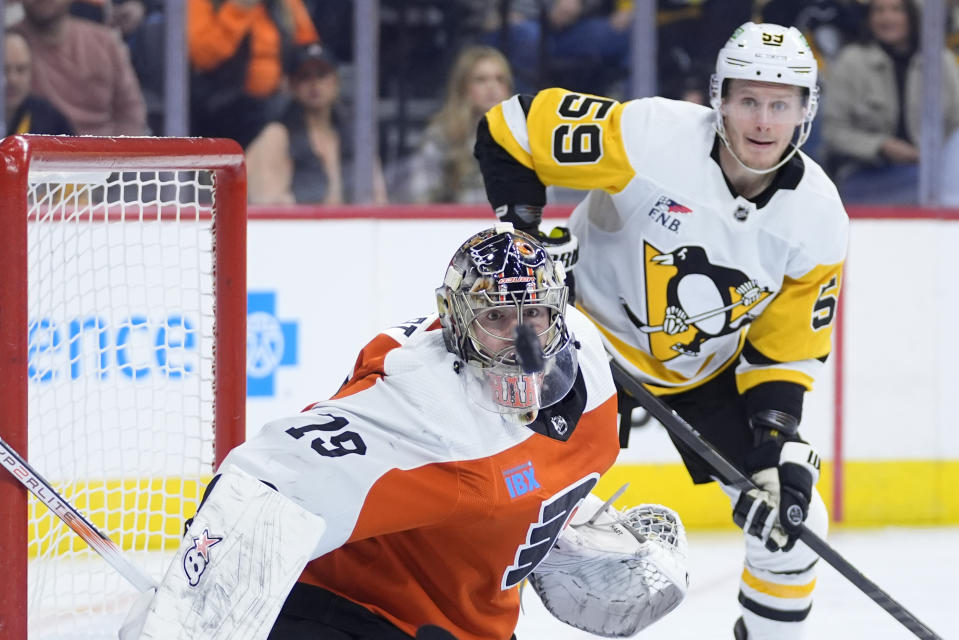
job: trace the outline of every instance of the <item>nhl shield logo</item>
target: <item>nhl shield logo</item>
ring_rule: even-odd
[[[557,434],[561,435],[565,435],[567,432],[569,427],[567,422],[565,418],[561,415],[556,415],[550,418],[550,422],[553,429]]]

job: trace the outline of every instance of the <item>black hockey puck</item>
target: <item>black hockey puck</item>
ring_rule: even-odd
[[[544,367],[544,358],[542,349],[536,332],[529,326],[525,324],[521,324],[516,327],[516,332],[515,347],[517,356],[523,372],[527,374],[541,372]]]

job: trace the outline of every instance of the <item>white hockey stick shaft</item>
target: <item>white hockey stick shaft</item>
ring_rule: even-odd
[[[141,592],[157,586],[156,582],[126,558],[116,544],[91,523],[64,498],[9,445],[0,437],[0,461],[4,467],[57,516],[128,581]]]

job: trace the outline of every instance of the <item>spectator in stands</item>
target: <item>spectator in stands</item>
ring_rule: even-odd
[[[828,71],[825,80],[823,139],[829,165],[845,201],[915,204],[918,197],[918,147],[921,112],[919,36],[920,20],[916,0],[870,0],[862,41],[844,47]],[[959,143],[959,68],[954,57],[944,50],[941,89],[945,132],[947,136],[946,157],[953,155],[951,148]],[[954,182],[959,166],[949,170]]]
[[[796,26],[807,39],[819,64],[820,71],[825,69],[836,57],[843,46],[859,37],[861,30],[860,26],[866,14],[864,3],[854,0],[808,0],[804,2],[795,2],[795,0],[769,0],[762,4],[760,15],[762,21]]]
[[[78,135],[144,135],[146,131],[144,99],[124,45],[110,28],[69,14],[70,0],[23,0],[24,19],[12,28],[24,36],[33,54],[32,91],[48,100],[68,118]]]
[[[340,90],[340,81],[336,64],[331,55],[318,43],[299,49],[290,82],[292,99],[281,119],[268,123],[247,148],[248,194],[251,204],[285,204],[304,203],[336,205],[351,201],[351,136],[342,129],[336,108]],[[374,201],[379,204],[386,203],[386,192],[382,172],[378,166],[374,177]]]
[[[110,24],[118,30],[129,51],[131,62],[141,87],[146,104],[148,125],[152,134],[160,136],[163,132],[165,25],[165,19],[163,10],[164,0],[114,0],[110,14]]]
[[[31,93],[31,53],[26,40],[18,33],[7,30],[4,39],[4,59],[6,135],[29,133],[57,135],[73,135],[73,129],[66,117],[46,100]]]
[[[814,0],[798,3],[793,0],[770,0],[761,7],[761,21],[766,23],[789,24],[797,27],[804,35],[818,62],[821,76],[828,74],[829,65],[835,60],[842,47],[859,38],[866,11],[865,5],[857,0]],[[809,136],[802,151],[818,162],[824,162],[822,150],[822,118],[817,118],[813,121]]]
[[[442,107],[431,120],[425,131],[418,151],[410,160],[410,174],[405,182],[409,192],[405,199],[420,203],[434,202],[483,203],[487,202],[482,176],[473,154],[477,124],[486,111],[509,97],[513,90],[511,71],[507,60],[498,50],[487,46],[476,45],[464,48],[455,61],[448,80],[445,100]]]
[[[619,0],[510,0],[504,22],[503,1],[460,0],[470,7],[473,16],[470,20],[481,25],[480,42],[505,51],[511,64],[516,71],[518,89],[524,93],[534,93],[539,89],[555,84],[590,93],[608,93],[606,85],[613,79],[624,76],[627,70],[632,12],[630,4]]]
[[[233,138],[246,147],[271,118],[280,114],[288,99],[282,90],[284,76],[289,70],[290,59],[297,47],[319,42],[318,34],[302,0],[188,0],[188,43],[190,62],[195,74],[191,86],[191,130],[194,135]]]
[[[668,98],[684,100],[708,106],[709,80],[715,68],[716,51],[724,45],[729,36],[738,26],[752,18],[754,0],[701,0],[697,2],[686,0],[658,0],[656,13],[657,31],[657,95]],[[622,16],[622,9],[631,9],[633,2],[619,2]],[[788,22],[771,21],[780,24],[792,24]],[[624,29],[630,26],[627,20]]]

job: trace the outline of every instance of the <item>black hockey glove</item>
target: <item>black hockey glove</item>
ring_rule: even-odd
[[[808,515],[812,491],[819,477],[820,459],[815,450],[798,436],[798,420],[786,413],[774,410],[764,410],[751,417],[750,423],[754,436],[754,448],[746,455],[746,468],[759,489],[742,493],[734,508],[734,520],[747,532],[762,539],[768,549],[788,551],[794,546],[800,532],[800,527]]]
[[[537,230],[533,235],[554,261],[562,263],[565,270],[565,283],[568,288],[568,301],[572,304],[575,300],[575,282],[573,269],[578,259],[578,240],[566,227],[556,226],[547,233]]]
[[[512,204],[495,207],[495,213],[498,219],[502,222],[507,222],[512,223],[515,229],[528,233],[535,236],[539,231],[539,226],[542,219],[543,206],[538,205]]]
[[[578,239],[572,235],[568,228],[561,226],[556,226],[547,233],[538,230],[534,235],[553,260],[563,264],[567,275],[571,273],[578,259]]]

